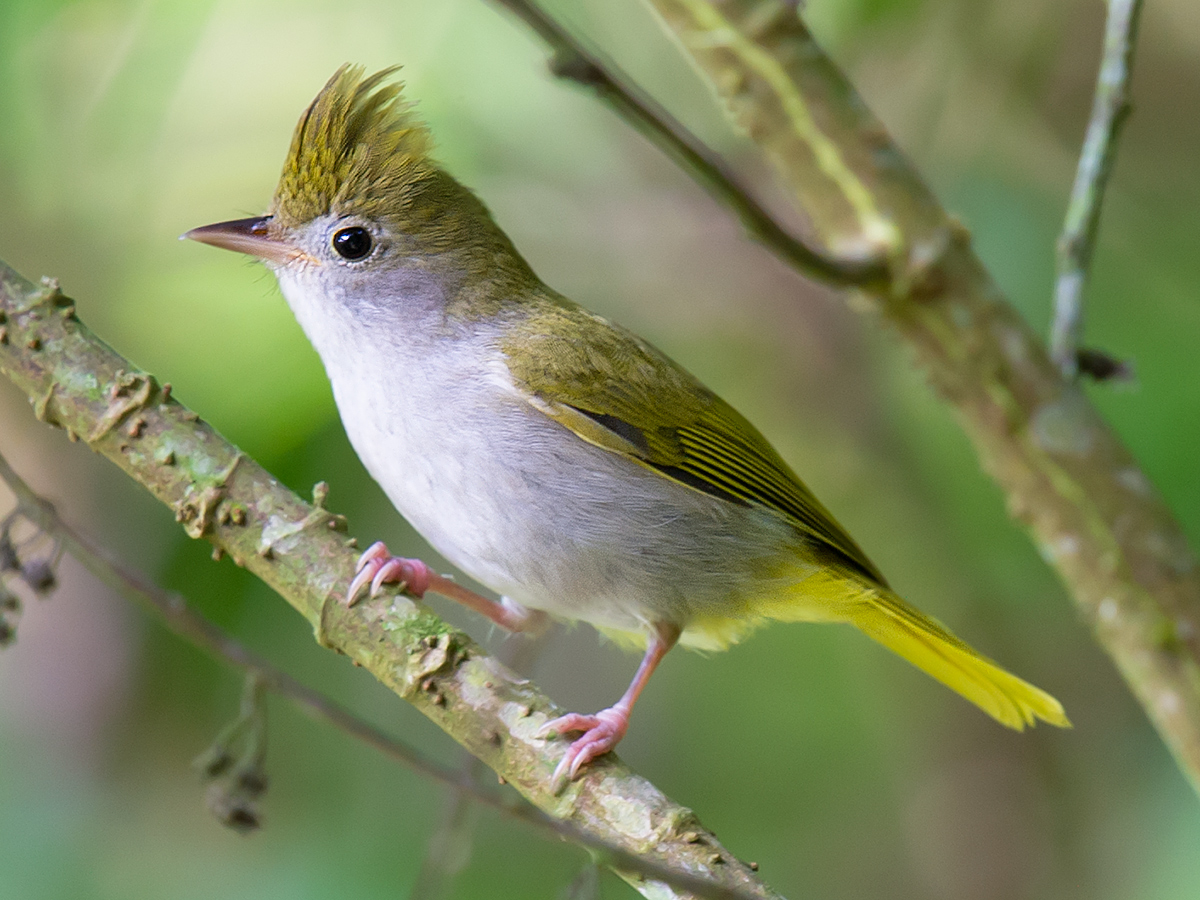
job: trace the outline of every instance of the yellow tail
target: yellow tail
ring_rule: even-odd
[[[865,598],[863,603],[854,605],[849,621],[865,633],[974,703],[1002,724],[1019,731],[1041,719],[1059,727],[1071,727],[1062,707],[1054,697],[1008,672],[954,636],[938,623],[920,612],[895,595],[886,593]]]
[[[1062,707],[1054,697],[1008,672],[961,641],[941,625],[884,588],[848,592],[846,581],[830,577],[823,585],[810,579],[802,591],[809,596],[800,601],[771,604],[760,611],[771,618],[796,621],[841,621],[848,622],[975,704],[1004,725],[1019,731],[1041,719],[1058,727],[1071,727]]]

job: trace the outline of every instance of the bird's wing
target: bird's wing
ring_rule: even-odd
[[[875,566],[748,420],[663,354],[628,331],[557,297],[513,325],[502,345],[509,371],[518,390],[531,405],[590,443],[626,457],[681,484],[737,504],[763,506],[782,514],[799,530],[833,552],[852,568],[882,584],[887,584]]]

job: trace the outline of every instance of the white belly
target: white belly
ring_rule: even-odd
[[[335,394],[347,432],[359,456],[397,508],[440,553],[476,580],[526,606],[622,630],[637,630],[663,619],[684,626],[697,616],[726,613],[794,534],[774,516],[713,498],[675,483],[619,455],[590,445],[497,383],[497,367],[480,366],[481,348],[461,347],[397,371],[375,364],[330,367]],[[364,368],[389,373],[385,381],[369,382],[359,377]]]

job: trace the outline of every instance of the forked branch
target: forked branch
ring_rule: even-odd
[[[1043,344],[1004,297],[970,247],[969,232],[941,206],[868,107],[807,31],[794,3],[786,0],[648,0],[739,126],[761,147],[826,245],[841,257],[885,258],[888,276],[859,288],[916,354],[935,389],[954,410],[988,471],[1005,492],[1009,508],[1059,574],[1100,644],[1114,661],[1195,789],[1200,792],[1200,567],[1179,524],[1134,459],[1077,386],[1051,361]],[[591,53],[565,29],[537,25],[537,31],[561,52]],[[629,87],[629,78],[593,52],[588,65],[602,70],[604,84]],[[533,8],[531,0],[497,0],[507,7]],[[645,131],[641,113],[629,117],[633,126]],[[671,135],[675,127],[664,120],[660,132]]]

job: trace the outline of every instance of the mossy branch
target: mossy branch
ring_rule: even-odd
[[[1200,792],[1200,568],[1183,531],[1144,473],[1078,386],[1064,378],[1039,339],[1008,302],[971,249],[968,232],[943,209],[877,119],[809,34],[792,3],[773,0],[649,0],[735,119],[768,156],[829,247],[839,255],[854,256],[854,248],[875,247],[891,261],[891,278],[864,293],[916,354],[937,392],[953,407],[986,468],[1006,494],[1008,507],[1057,571],[1101,645],[1113,659],[1193,786]]]
[[[51,279],[36,287],[0,262],[0,371],[29,397],[37,417],[114,462],[169,507],[190,537],[207,541],[268,584],[310,622],[319,642],[349,657],[414,706],[506,780],[532,804],[594,840],[606,865],[649,897],[776,898],[748,866],[729,853],[694,817],[613,756],[605,757],[558,795],[552,793],[551,774],[564,745],[535,737],[541,725],[562,713],[535,685],[511,672],[417,601],[391,592],[348,608],[342,601],[358,555],[347,540],[345,520],[325,509],[323,491],[315,491],[313,504],[303,501],[174,398],[169,388],[121,357],[76,319],[74,304]],[[622,865],[625,852],[639,859],[636,870]]]

